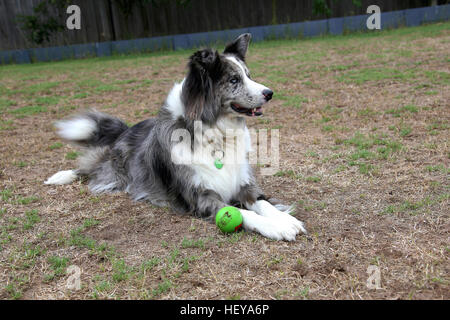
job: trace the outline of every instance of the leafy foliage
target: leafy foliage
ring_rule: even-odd
[[[331,10],[328,5],[326,0],[314,0],[313,3],[313,14],[316,15],[324,15],[328,17],[331,15]]]
[[[339,2],[339,0],[314,0],[313,3],[313,14],[317,16],[319,16],[323,15],[327,17],[329,17],[332,15],[332,11],[330,7],[332,2],[334,4],[337,2]],[[360,0],[352,0],[352,4],[357,8],[361,8],[362,6],[362,1]]]
[[[48,42],[53,34],[64,30],[64,26],[61,22],[62,16],[65,12],[65,8],[68,6],[70,1],[66,0],[46,0],[41,2],[33,8],[33,15],[19,15],[17,19],[20,25],[20,27],[26,34],[28,39],[33,43],[39,45],[47,41]]]

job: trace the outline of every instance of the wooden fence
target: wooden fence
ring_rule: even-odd
[[[317,13],[313,6],[315,0],[188,0],[129,0],[128,3],[134,3],[128,16],[119,5],[124,0],[72,0],[69,4],[77,4],[81,9],[81,30],[64,30],[51,36],[50,40],[40,44],[36,44],[28,39],[27,34],[20,26],[17,18],[21,15],[32,15],[34,7],[44,0],[0,0],[0,50],[8,50],[39,47],[47,47],[131,39],[231,29],[323,19],[329,17],[337,17],[364,14],[367,7],[373,4],[379,5],[383,12],[430,5],[430,0],[400,0],[396,1],[384,0],[322,0],[328,5],[329,14]],[[56,12],[54,8],[49,15],[60,16],[60,23],[65,25],[65,19],[69,16],[64,12]],[[438,4],[450,2],[439,0]]]

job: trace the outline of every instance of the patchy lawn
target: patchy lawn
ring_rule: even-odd
[[[264,118],[248,119],[249,127],[280,129],[280,170],[272,176],[257,176],[266,193],[297,205],[296,216],[305,223],[311,237],[299,236],[294,243],[272,241],[252,233],[221,234],[215,225],[144,203],[133,203],[126,194],[96,195],[89,193],[85,180],[66,186],[45,186],[42,181],[59,170],[75,168],[79,152],[56,137],[52,122],[90,107],[119,116],[131,124],[155,115],[174,82],[183,79],[189,51],[172,52],[0,67],[0,299],[7,299],[260,299],[450,299],[449,213],[450,23],[441,23],[416,28],[304,40],[270,41],[251,45],[248,61],[252,77],[275,90],[274,100],[265,108]],[[366,287],[370,265],[378,266],[381,274],[381,290]],[[81,290],[68,290],[67,284],[71,276],[67,271],[70,265],[80,267]]]

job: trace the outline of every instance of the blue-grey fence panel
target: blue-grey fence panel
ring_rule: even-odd
[[[173,44],[173,36],[166,36],[162,37],[146,38],[127,40],[124,40],[111,42],[111,54],[124,54],[144,52],[151,52],[164,49],[168,49],[170,50],[174,49]]]
[[[36,61],[54,61],[72,58],[81,58],[93,56],[109,56],[113,54],[125,54],[155,51],[165,49],[173,50],[194,48],[226,43],[243,33],[250,32],[255,42],[271,39],[312,37],[326,34],[339,35],[349,32],[362,31],[367,31],[366,22],[369,15],[353,16],[275,25],[250,27],[246,28],[168,36],[104,42],[76,45],[20,50],[0,51],[0,64],[19,63],[30,63]],[[381,29],[397,28],[403,26],[416,26],[426,23],[450,20],[450,5],[436,6],[381,13]]]
[[[344,26],[344,18],[342,17],[338,18],[333,18],[328,20],[328,32],[333,35],[339,35],[343,34]]]
[[[96,43],[89,43],[91,44],[86,44],[72,45],[70,46],[72,50],[72,54],[73,58],[83,58],[95,56],[98,56],[97,45]]]
[[[343,19],[343,29],[344,33],[347,32],[355,32],[364,30],[368,27],[366,27],[368,16],[364,15],[357,15],[359,16],[355,16],[345,17]]]
[[[312,37],[317,36],[324,35],[328,33],[328,21],[326,20],[316,20],[318,21],[313,21],[305,22],[304,25],[303,32],[303,36],[308,37]]]
[[[269,26],[255,26],[257,27],[252,27],[248,28],[248,32],[252,34],[252,41],[258,42],[267,39],[268,29],[269,31]]]
[[[18,64],[29,63],[33,62],[30,59],[29,52],[27,51],[30,51],[26,49],[24,50],[17,50],[1,51],[0,54],[0,63],[3,64],[7,64],[14,63]]]
[[[383,13],[381,13],[381,28],[384,29],[391,29],[400,27],[406,25],[405,18],[405,14],[404,10],[400,10],[402,11],[395,11]]]
[[[108,41],[109,42],[103,42],[97,43],[95,44],[97,56],[100,57],[108,56],[112,55],[112,42]]]

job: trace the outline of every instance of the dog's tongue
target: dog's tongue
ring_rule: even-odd
[[[233,104],[233,105],[237,112],[243,113],[250,117],[257,117],[262,115],[262,107],[251,108],[244,108],[240,106],[237,104]]]
[[[260,107],[256,108],[251,109],[251,113],[252,111],[251,116],[253,117],[262,115],[262,108]],[[254,114],[257,113],[259,114]]]

